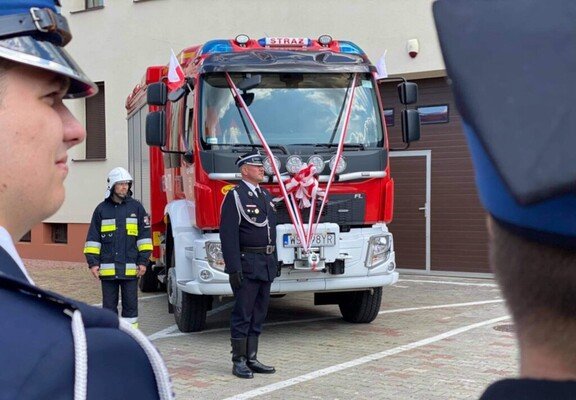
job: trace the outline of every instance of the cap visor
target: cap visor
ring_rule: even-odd
[[[0,57],[24,64],[40,68],[57,73],[70,78],[70,88],[65,98],[79,98],[91,96],[98,92],[97,86],[89,79],[66,51],[62,48],[51,43],[51,42],[38,40],[30,36],[22,36],[0,40]]]

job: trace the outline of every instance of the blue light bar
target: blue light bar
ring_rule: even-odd
[[[232,46],[229,40],[213,40],[207,42],[203,47],[199,55],[203,54],[218,53],[229,53],[234,51]]]
[[[339,41],[339,45],[341,53],[347,53],[363,55],[365,53],[364,52],[360,47],[353,43],[348,41]]]

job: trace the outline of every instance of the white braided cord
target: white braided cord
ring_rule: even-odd
[[[175,396],[172,390],[170,377],[168,371],[160,354],[156,348],[146,337],[141,331],[135,328],[129,323],[120,319],[119,322],[120,329],[125,332],[138,342],[145,352],[150,362],[155,376],[158,389],[158,393],[161,400],[173,400]]]

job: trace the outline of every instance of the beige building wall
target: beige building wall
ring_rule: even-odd
[[[315,37],[328,33],[335,39],[353,41],[364,50],[375,64],[385,51],[388,74],[409,77],[428,77],[444,75],[444,69],[431,11],[433,0],[366,0],[352,1],[330,0],[319,1],[301,0],[281,1],[257,0],[104,0],[104,8],[84,10],[85,0],[62,0],[62,13],[67,18],[73,34],[73,40],[66,48],[94,81],[105,82],[107,157],[106,161],[83,161],[85,151],[83,144],[70,151],[70,173],[66,183],[67,197],[62,209],[45,222],[75,224],[75,232],[84,225],[89,223],[93,209],[103,199],[108,171],[117,166],[127,167],[127,138],[125,102],[127,96],[142,77],[147,66],[168,64],[171,48],[176,54],[184,47],[214,39],[232,38],[241,33],[257,38],[268,36]],[[75,115],[82,121],[85,117],[84,100],[73,100],[68,103]],[[409,39],[419,39],[419,54],[415,59],[408,56],[407,43]],[[84,259],[78,246],[69,249],[70,258]],[[27,257],[45,258],[41,250],[27,251]]]

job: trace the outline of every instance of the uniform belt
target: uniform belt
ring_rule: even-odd
[[[255,253],[272,254],[275,250],[275,245],[267,245],[269,246],[261,247],[242,247],[240,248],[241,252]]]

